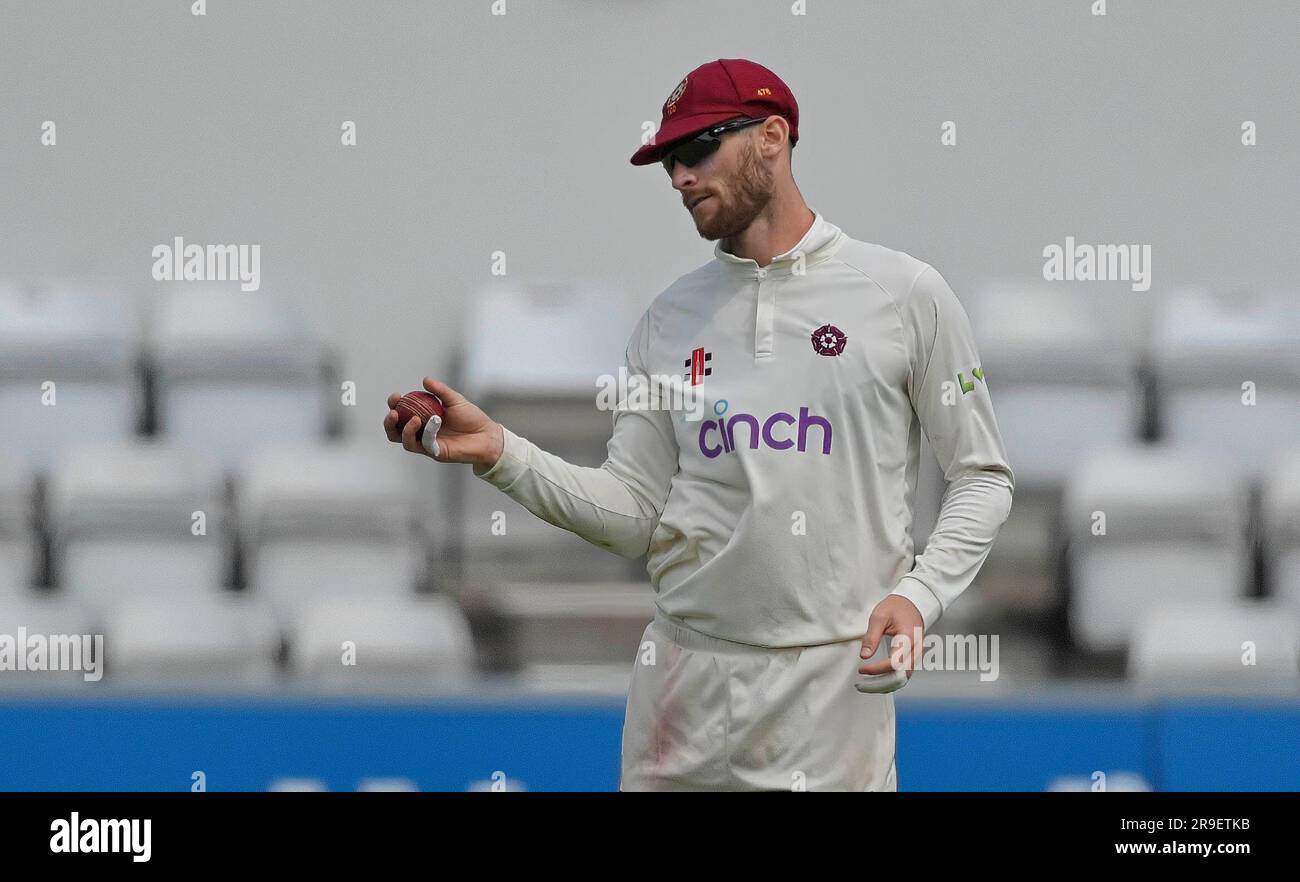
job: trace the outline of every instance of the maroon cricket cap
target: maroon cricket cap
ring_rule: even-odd
[[[662,120],[658,131],[650,143],[642,146],[631,158],[632,165],[646,165],[658,162],[675,143],[720,123],[739,117],[762,118],[773,115],[782,116],[788,122],[791,144],[796,143],[798,135],[798,106],[792,93],[783,81],[766,67],[745,59],[719,59],[697,67],[680,82],[663,105]]]

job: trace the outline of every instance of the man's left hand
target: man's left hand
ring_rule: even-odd
[[[891,594],[878,603],[870,615],[868,631],[863,640],[860,656],[865,660],[873,655],[881,640],[887,637],[892,639],[888,658],[873,662],[864,662],[859,668],[859,673],[865,675],[855,685],[859,692],[878,694],[894,692],[906,685],[920,656],[924,631],[923,617],[915,605],[905,597]]]

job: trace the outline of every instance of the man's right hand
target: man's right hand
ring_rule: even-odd
[[[452,463],[464,463],[487,467],[495,464],[501,455],[504,447],[504,435],[502,427],[487,416],[483,411],[459,393],[439,381],[426,377],[423,381],[423,387],[442,401],[446,412],[436,438],[439,454],[434,459],[439,462]],[[420,417],[411,417],[401,432],[397,431],[398,414],[394,408],[402,396],[395,392],[388,397],[389,412],[384,421],[385,432],[390,442],[401,443],[407,451],[430,456],[419,440],[423,425]]]

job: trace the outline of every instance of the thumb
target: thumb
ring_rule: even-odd
[[[873,655],[877,646],[882,638],[889,623],[888,617],[878,612],[873,612],[869,620],[868,632],[864,637],[860,656],[865,659]]]
[[[425,377],[422,382],[425,389],[439,398],[446,409],[468,401],[465,397],[444,383],[429,377]]]

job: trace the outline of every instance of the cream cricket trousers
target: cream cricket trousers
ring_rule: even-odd
[[[860,640],[806,647],[770,649],[718,639],[675,624],[660,614],[645,630],[631,680],[622,739],[620,790],[628,791],[737,790],[789,790],[896,791],[894,696],[860,693],[855,689]]]

